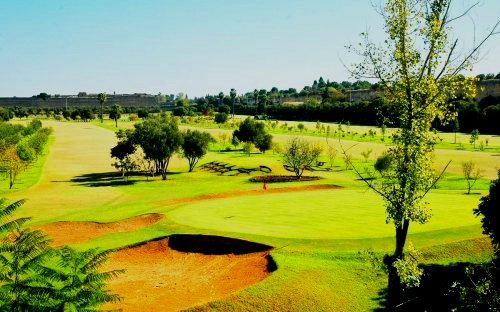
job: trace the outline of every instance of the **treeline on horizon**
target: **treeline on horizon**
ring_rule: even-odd
[[[157,113],[163,110],[172,110],[175,116],[182,116],[199,114],[212,115],[216,112],[231,114],[233,110],[235,114],[253,115],[263,119],[270,119],[348,123],[355,125],[398,127],[399,121],[394,111],[384,100],[383,96],[365,100],[351,101],[349,91],[354,90],[365,90],[382,91],[379,84],[366,81],[344,82],[326,81],[321,77],[309,86],[305,86],[301,91],[291,88],[282,91],[275,87],[269,90],[263,89],[238,95],[234,88],[227,94],[222,93],[191,99],[181,93],[176,96],[172,95],[159,95],[163,107],[123,107],[123,113],[135,113],[140,118],[144,118],[150,113]],[[481,133],[500,134],[500,127],[497,123],[500,119],[500,97],[494,96],[487,96],[478,102],[473,99],[458,98],[452,102],[458,117],[452,122],[444,125],[436,118],[433,127],[440,131],[469,133],[476,129]],[[14,117],[22,118],[32,115],[44,115],[60,118],[87,121],[95,118],[98,113],[97,102],[95,107],[39,108],[14,107],[10,109],[0,108],[0,120],[8,120]],[[482,74],[475,76],[480,81],[495,79],[500,79],[500,74]],[[104,113],[110,112],[108,106]]]

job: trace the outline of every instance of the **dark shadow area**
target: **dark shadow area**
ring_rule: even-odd
[[[122,177],[121,173],[117,172],[104,172],[100,173],[96,173],[84,174],[73,178],[69,181],[71,182],[90,187],[116,186],[129,185],[135,184],[138,180],[133,177],[136,175],[130,175],[127,177]]]
[[[420,266],[425,270],[419,287],[404,292],[399,305],[393,311],[437,311],[451,311],[459,306],[459,293],[451,286],[456,282],[465,285],[470,285],[470,280],[466,274],[466,267],[477,269],[482,265],[460,262],[447,265],[428,264]],[[379,292],[379,296],[375,299],[382,307],[374,310],[376,311],[391,311],[388,306],[387,297],[388,299],[387,289],[385,288]]]
[[[168,244],[171,249],[183,252],[198,253],[209,255],[218,255],[233,254],[237,255],[257,252],[270,251],[273,247],[266,245],[243,240],[225,237],[208,235],[188,235],[174,234],[169,237]]]
[[[85,174],[76,176],[69,181],[75,183],[85,186],[94,187],[115,186],[132,185],[138,182],[149,182],[153,181],[153,177],[145,173],[140,172],[136,172],[128,173],[124,178],[120,172],[106,172]],[[168,176],[181,174],[181,172],[167,172],[167,180]],[[155,175],[154,179],[158,179],[162,175]],[[149,178],[145,180],[143,179],[136,179],[139,177],[144,177]],[[54,182],[68,182],[66,181],[51,181]]]

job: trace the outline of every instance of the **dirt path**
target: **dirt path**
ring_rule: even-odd
[[[183,203],[226,198],[230,197],[245,196],[252,196],[265,195],[271,193],[295,192],[302,191],[313,191],[317,190],[338,189],[343,187],[335,185],[327,184],[320,184],[318,185],[313,185],[299,186],[276,188],[268,188],[265,190],[261,189],[255,190],[247,190],[228,192],[209,194],[192,197],[182,198],[178,199],[166,200],[155,202],[155,204],[159,206],[172,205]]]
[[[53,245],[58,246],[66,244],[73,244],[87,241],[109,233],[126,232],[136,230],[153,224],[161,220],[164,216],[161,214],[152,213],[154,214],[146,214],[120,221],[105,223],[82,221],[62,221],[34,227],[34,228],[43,230],[45,232],[53,239]]]
[[[188,253],[175,250],[169,247],[168,239],[149,242],[140,246],[123,249],[113,254],[107,269],[115,269],[126,268],[126,273],[109,283],[110,290],[124,297],[124,301],[117,304],[107,306],[103,308],[123,309],[123,311],[176,311],[228,296],[236,291],[243,289],[260,281],[268,275],[268,263],[266,251],[243,254],[208,255],[200,253]]]

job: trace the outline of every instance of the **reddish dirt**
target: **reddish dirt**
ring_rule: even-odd
[[[126,268],[126,272],[108,283],[109,288],[112,292],[120,294],[125,299],[121,302],[103,307],[126,311],[176,311],[225,297],[238,290],[245,288],[262,280],[269,274],[267,267],[268,263],[267,257],[268,251],[264,251],[241,254],[208,255],[203,253],[183,252],[175,250],[169,247],[168,238],[155,241],[151,241],[139,246],[126,248],[112,254],[110,263],[106,266],[108,270]]]
[[[337,185],[323,184],[319,184],[317,185],[297,186],[291,187],[277,188],[273,188],[267,185],[267,189],[247,190],[238,191],[230,192],[226,192],[203,195],[192,197],[182,198],[170,200],[166,200],[155,202],[155,204],[160,206],[169,205],[199,201],[215,199],[219,199],[231,197],[241,196],[245,196],[264,195],[270,193],[294,192],[301,191],[310,191],[319,190],[336,189],[343,188]]]
[[[62,221],[34,227],[34,228],[43,230],[45,232],[53,239],[53,245],[58,246],[66,244],[83,242],[109,233],[133,231],[153,224],[164,218],[162,214],[151,213],[153,214],[146,214],[131,218],[119,221],[107,223],[103,223],[86,221]]]

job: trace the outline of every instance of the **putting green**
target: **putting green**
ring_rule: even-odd
[[[168,213],[170,219],[177,223],[203,229],[288,238],[315,239],[355,239],[385,237],[393,235],[393,226],[385,223],[385,214],[383,204],[379,197],[369,190],[356,190],[340,189],[324,191],[305,191],[290,193],[277,193],[260,196],[244,196],[195,202],[181,205]],[[438,230],[479,224],[479,220],[472,215],[472,209],[477,206],[479,195],[462,195],[456,192],[444,191],[435,191],[428,196],[433,215],[429,223],[424,226],[414,223],[410,226],[410,233]]]

